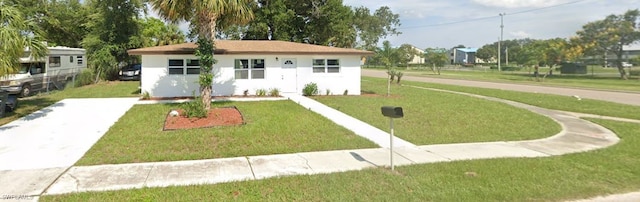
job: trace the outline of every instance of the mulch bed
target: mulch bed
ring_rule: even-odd
[[[244,120],[242,115],[238,109],[234,106],[228,107],[216,108],[210,109],[206,118],[189,118],[183,115],[183,110],[178,109],[179,115],[174,117],[170,115],[170,112],[167,114],[163,130],[178,130],[182,129],[205,128],[223,126],[227,126],[240,125],[244,124]]]

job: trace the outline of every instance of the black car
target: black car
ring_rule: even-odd
[[[126,67],[122,68],[120,72],[119,73],[119,79],[125,81],[140,80],[141,70],[141,64],[133,64]]]

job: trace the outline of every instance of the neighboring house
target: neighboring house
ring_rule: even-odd
[[[450,56],[451,64],[474,64],[476,63],[476,59],[475,55],[478,49],[479,48],[455,48],[451,50]]]
[[[259,89],[278,89],[284,93],[293,93],[302,94],[302,90],[306,84],[316,83],[320,92],[324,94],[329,90],[331,94],[360,95],[361,60],[363,56],[371,56],[374,52],[353,49],[339,48],[282,41],[222,40],[216,40],[215,45],[216,49],[214,55],[217,62],[214,66],[213,96],[243,95],[245,91],[252,95]],[[148,93],[152,97],[186,97],[194,94],[199,95],[198,75],[200,70],[198,57],[193,54],[197,46],[194,42],[182,44],[161,46],[128,50],[129,55],[141,55],[142,63],[141,92]]]
[[[424,64],[424,59],[425,61],[424,54],[424,50],[418,48],[414,46],[411,47],[417,52],[417,53],[412,59],[408,64]]]

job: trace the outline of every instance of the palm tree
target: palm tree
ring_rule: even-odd
[[[157,0],[148,0],[153,8],[158,11],[162,17],[172,22],[187,21],[191,23],[196,34],[198,47],[196,53],[200,58],[200,65],[201,65],[199,81],[202,101],[206,110],[210,110],[213,78],[212,71],[212,67],[214,63],[213,55],[215,47],[214,43],[217,27],[223,27],[228,25],[248,23],[253,17],[253,13],[249,5],[254,1],[250,0]]]
[[[390,43],[389,41],[384,41],[383,44],[382,48],[377,48],[376,51],[376,57],[378,57],[380,62],[386,67],[388,71],[387,72],[389,75],[388,83],[387,96],[391,95],[390,94],[390,87],[392,75],[392,71],[391,67],[396,64],[398,56],[397,53],[397,49],[393,48]]]
[[[43,40],[41,33],[36,24],[32,21],[24,19],[21,12],[13,6],[7,5],[0,1],[0,77],[15,73],[20,69],[20,57],[23,57],[25,52],[25,48],[29,50],[31,58],[39,59],[47,55],[48,50]]]

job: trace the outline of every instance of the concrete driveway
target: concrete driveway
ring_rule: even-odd
[[[40,195],[44,190],[48,186],[87,152],[107,131],[117,120],[137,102],[138,98],[109,98],[107,99],[66,99],[5,125],[0,126],[0,193],[9,196],[33,196]]]
[[[624,104],[640,106],[640,93],[633,93],[617,92],[571,88],[552,87],[505,83],[490,82],[453,79],[449,79],[426,77],[409,76],[405,75],[402,80],[425,82],[473,87],[489,88],[507,90],[525,92],[551,94],[568,96],[572,96],[576,95],[585,98],[619,103]],[[362,69],[362,76],[383,78],[387,78],[387,73],[383,70]]]

